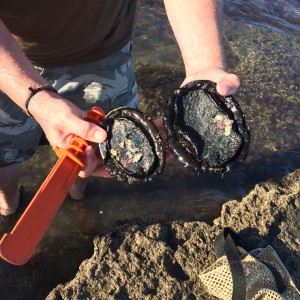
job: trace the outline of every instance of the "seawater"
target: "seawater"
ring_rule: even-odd
[[[279,95],[266,77],[272,70],[258,69],[255,74],[238,73],[242,80],[241,92],[237,95],[245,112],[253,136],[253,140],[249,156],[245,164],[224,177],[218,174],[195,176],[175,162],[169,164],[164,175],[153,182],[136,186],[129,186],[111,179],[91,178],[85,201],[74,201],[67,198],[52,223],[31,260],[24,267],[17,267],[0,260],[0,299],[43,299],[58,284],[71,280],[75,275],[82,260],[91,256],[93,252],[93,239],[96,234],[102,234],[116,222],[128,219],[143,218],[165,221],[180,220],[188,221],[199,220],[210,222],[219,215],[222,203],[235,199],[240,200],[259,182],[275,176],[283,176],[300,167],[299,116],[299,87],[290,86],[290,82],[299,82],[300,70],[293,66],[294,58],[299,60],[300,50],[290,54],[290,60],[280,65],[284,74],[284,83]],[[183,71],[183,65],[174,36],[165,14],[162,1],[145,0],[139,1],[138,12],[135,26],[133,58],[135,63],[154,66],[162,73],[171,70]],[[224,22],[239,22],[258,30],[270,30],[266,33],[277,33],[285,37],[300,39],[300,2],[296,0],[256,0],[250,1],[224,0]],[[49,146],[42,146],[31,160],[26,162],[22,183],[26,188],[21,211],[1,224],[1,235],[10,231],[56,161],[56,157]],[[233,70],[240,71],[239,62],[239,58],[232,56],[229,62]],[[272,54],[280,45],[273,44],[269,50]],[[250,59],[258,59],[259,47]],[[298,98],[289,97],[291,89]],[[248,43],[258,43],[251,36]],[[240,40],[230,41],[231,45],[238,44]],[[159,82],[154,95],[159,93]],[[288,73],[292,65],[294,73]],[[259,84],[253,85],[254,77]],[[281,84],[280,78],[273,81]]]

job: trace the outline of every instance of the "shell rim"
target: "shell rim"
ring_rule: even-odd
[[[249,150],[250,144],[250,132],[246,122],[244,114],[238,103],[232,95],[224,97],[218,94],[216,87],[216,83],[208,80],[197,80],[191,82],[180,88],[175,90],[170,96],[165,108],[163,116],[164,124],[168,139],[167,143],[171,153],[186,167],[198,173],[228,172],[234,168],[239,164],[244,162]],[[176,112],[176,103],[181,100],[187,94],[192,91],[199,90],[199,89],[203,90],[216,107],[219,110],[235,122],[234,123],[236,132],[240,135],[242,142],[240,147],[233,157],[228,161],[216,166],[210,166],[195,158],[186,150],[178,139],[176,132],[179,129],[174,125],[174,121]]]
[[[138,109],[126,107],[121,107],[111,111],[107,114],[105,119],[101,122],[100,126],[104,129],[107,130],[113,120],[120,119],[126,119],[132,122],[146,135],[149,142],[152,148],[154,156],[154,161],[147,174],[142,175],[142,174],[133,173],[127,170],[116,160],[109,155],[109,141],[108,139],[103,143],[106,148],[106,157],[103,157],[103,163],[106,170],[114,177],[122,181],[126,181],[130,183],[144,181],[146,182],[159,175],[163,172],[165,165],[166,156],[163,142],[158,130],[151,119],[145,115],[140,111]],[[101,145],[99,145],[99,146],[101,150]]]

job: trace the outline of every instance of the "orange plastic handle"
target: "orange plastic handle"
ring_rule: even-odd
[[[79,173],[85,166],[85,150],[89,143],[80,137],[76,136],[72,138],[67,149],[60,149],[56,148],[55,151],[60,158],[56,163],[17,223],[10,234],[5,234],[0,241],[0,256],[5,260],[15,265],[24,265],[32,256],[39,243],[64,200],[69,190],[75,181]],[[97,124],[104,119],[105,115],[102,109],[98,107],[94,107],[89,111],[85,120]]]

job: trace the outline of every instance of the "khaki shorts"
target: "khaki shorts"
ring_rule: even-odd
[[[94,106],[100,106],[106,113],[115,108],[122,106],[138,108],[137,90],[137,86],[131,59],[131,41],[123,47],[123,48],[107,58],[91,63],[55,68],[37,68],[45,79],[56,88],[61,96],[70,100],[83,110],[87,111]],[[30,158],[34,153],[39,144],[40,138],[42,134],[42,129],[34,119],[30,118],[10,99],[6,95],[0,91],[0,167],[4,167]]]

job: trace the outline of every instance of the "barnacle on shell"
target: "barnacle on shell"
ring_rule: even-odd
[[[197,172],[224,172],[229,171],[237,165],[245,160],[249,149],[250,141],[250,133],[246,124],[244,114],[233,96],[223,97],[217,93],[215,83],[207,80],[199,81],[198,80],[190,83],[175,91],[170,97],[164,112],[164,123],[168,138],[168,145],[173,155],[187,167]]]
[[[99,145],[100,150],[106,170],[114,177],[121,181],[129,182],[130,183],[147,181],[161,174],[165,165],[165,152],[162,140],[157,129],[152,121],[141,112],[135,109],[122,107],[114,110],[109,113],[101,124],[108,134],[107,140]]]

